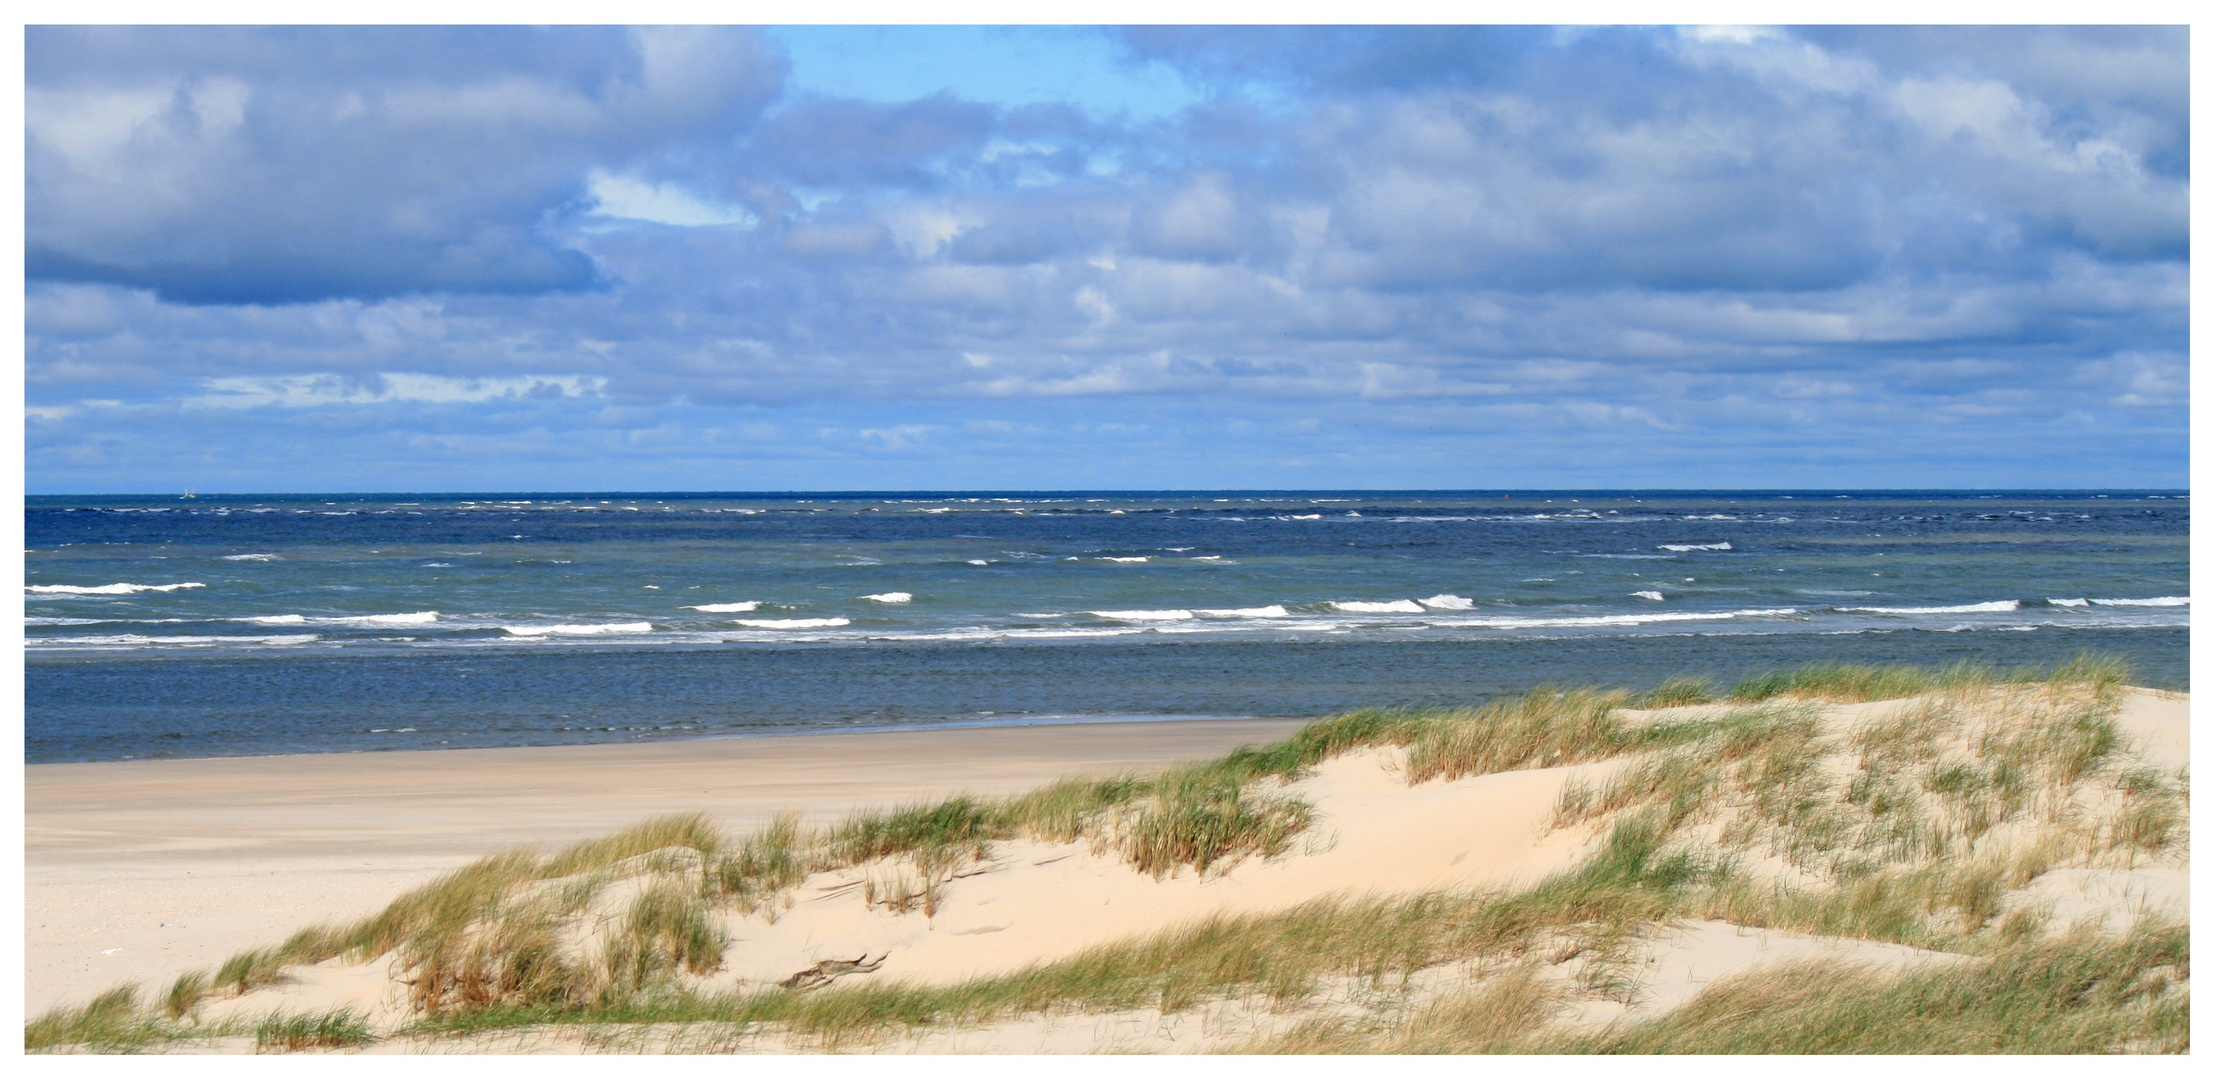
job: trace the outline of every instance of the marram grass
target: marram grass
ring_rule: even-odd
[[[307,928],[278,946],[239,953],[214,971],[182,974],[156,1001],[122,986],[79,1008],[56,1008],[26,1024],[26,1048],[128,1051],[249,1033],[263,1049],[340,1049],[391,1036],[442,1037],[560,1025],[608,1040],[651,1023],[698,1027],[726,1048],[769,1033],[824,1047],[1062,1010],[1181,1009],[1254,996],[1292,1009],[1349,978],[1384,992],[1442,964],[1473,965],[1493,977],[1391,1022],[1314,1021],[1250,1049],[1283,1052],[1996,1052],[2175,1051],[2188,1048],[2188,939],[2179,927],[2049,934],[2042,910],[2007,904],[2008,894],[2054,866],[2128,866],[2182,852],[2188,843],[2188,777],[2135,763],[2113,718],[2126,670],[2091,657],[2048,672],[1819,666],[1771,674],[1720,691],[1710,679],[1674,678],[1643,694],[1550,686],[1467,710],[1362,710],[1309,723],[1288,739],[1146,776],[1071,779],[1004,799],[955,798],[860,815],[812,832],[789,816],[748,837],[725,836],[700,814],[661,818],[545,856],[527,849],[491,856],[437,879],[350,926]],[[716,911],[776,920],[809,873],[860,872],[870,904],[930,912],[946,879],[1009,840],[1084,841],[1148,874],[1207,873],[1285,852],[1313,817],[1281,784],[1344,752],[1400,747],[1410,783],[1627,757],[1606,785],[1565,790],[1555,827],[1599,829],[1602,840],[1584,865],[1524,890],[1315,901],[1269,915],[1212,918],[1000,976],[940,987],[865,980],[823,989],[696,994],[687,980],[719,969],[726,946]],[[1717,986],[1663,1017],[1598,1031],[1557,1024],[1563,994],[1636,995],[1626,960],[1651,930],[1693,918],[1897,943],[1979,957],[1974,963],[1903,975],[1844,968],[1767,969]],[[201,1024],[203,1003],[271,986],[300,964],[382,957],[409,983],[418,1021],[398,1032],[374,1032],[358,1014],[270,1015],[258,1024]],[[1844,733],[1818,722],[1819,704],[1923,695],[1918,707]],[[1533,979],[1533,965],[1567,965],[1570,984]],[[1780,861],[1794,872],[1789,883],[1748,869]],[[1710,707],[1652,717],[1625,711],[1688,705]]]

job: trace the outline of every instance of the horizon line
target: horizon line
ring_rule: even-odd
[[[1548,487],[1397,488],[1012,488],[972,489],[933,488],[879,489],[604,489],[356,490],[101,492],[94,491],[25,493],[24,499],[77,498],[212,499],[254,497],[482,497],[514,496],[581,498],[623,497],[738,498],[1004,497],[1014,495],[1115,496],[1278,495],[1496,495],[1675,494],[1698,495],[1731,494],[1922,495],[1981,494],[2189,494],[2189,487],[1937,487],[1912,488],[1770,487],[1693,488],[1647,487],[1552,488]]]

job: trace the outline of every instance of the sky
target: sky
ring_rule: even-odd
[[[671,28],[37,27],[25,35],[25,484],[29,493],[358,491],[1601,488],[2184,487],[2188,469],[2188,39],[2184,28],[903,27]]]

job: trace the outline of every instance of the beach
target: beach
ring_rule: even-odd
[[[1148,770],[1284,737],[1299,721],[1263,720],[1072,724],[554,747],[31,765],[25,771],[26,1009],[32,1014],[133,979],[153,985],[187,969],[216,965],[238,950],[269,944],[310,923],[360,917],[444,871],[518,844],[555,848],[662,814],[705,811],[733,830],[755,829],[783,810],[798,810],[810,824],[827,824],[852,811],[965,793],[1007,795],[1069,775]]]
[[[571,1053],[1623,1052],[2184,1049],[2188,994],[2162,974],[2189,956],[2189,696],[2123,684],[2119,666],[2087,660],[2036,679],[1973,669],[1808,668],[1731,687],[1681,680],[1649,692],[1546,689],[1464,710],[1371,710],[1312,720],[1101,722],[578,746],[43,765],[26,769],[27,1046],[184,1052]],[[1951,1002],[1953,1033],[1871,1018],[1921,993]],[[2094,1007],[2071,988],[2089,964],[2129,991]],[[1777,1003],[1768,1028],[1726,1018]]]

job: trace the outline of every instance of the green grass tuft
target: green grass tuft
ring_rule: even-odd
[[[320,1013],[306,1014],[273,1013],[255,1028],[255,1053],[279,1053],[313,1049],[339,1049],[365,1045],[374,1039],[363,1016],[353,1010],[339,1009]]]

